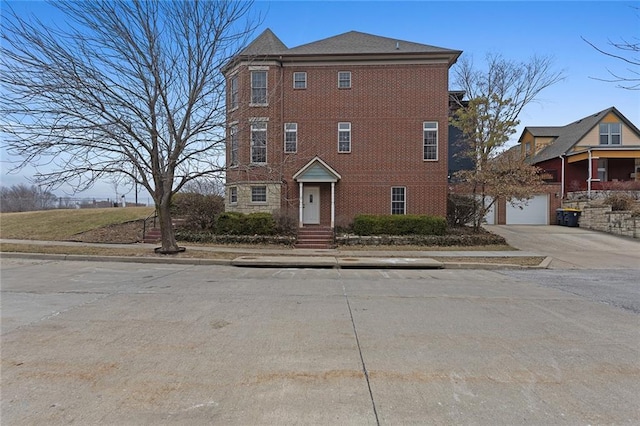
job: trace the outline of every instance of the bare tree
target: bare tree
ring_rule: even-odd
[[[627,67],[626,71],[628,74],[624,76],[621,74],[608,69],[607,70],[611,77],[610,79],[596,78],[594,79],[608,82],[617,83],[619,88],[631,90],[640,90],[640,43],[636,36],[630,41],[623,38],[618,42],[608,41],[609,48],[606,50],[597,46],[582,36],[583,40],[597,51],[605,55],[619,60],[625,63]]]
[[[256,25],[250,14],[252,3],[221,0],[197,1],[63,1],[51,3],[69,19],[65,26],[48,27],[38,21],[25,19],[10,11],[2,23],[2,38],[0,80],[3,86],[0,110],[4,117],[1,127],[9,152],[23,159],[18,168],[28,164],[48,167],[36,175],[35,180],[53,185],[70,184],[78,191],[87,189],[97,180],[110,175],[125,176],[147,189],[155,203],[162,233],[161,253],[179,252],[171,221],[170,204],[172,196],[191,180],[206,176],[220,175],[224,169],[225,119],[225,81],[219,69],[244,46]]]
[[[462,131],[462,140],[457,142],[465,145],[461,155],[470,159],[473,164],[473,170],[459,172],[457,176],[469,185],[473,197],[479,197],[473,227],[478,230],[483,219],[497,198],[491,196],[488,191],[496,192],[496,173],[500,173],[501,187],[511,191],[501,191],[500,195],[508,200],[529,198],[533,194],[515,190],[519,183],[534,189],[536,180],[527,181],[521,180],[523,176],[535,177],[535,169],[526,171],[529,166],[520,158],[509,158],[507,165],[513,169],[513,173],[503,173],[505,165],[501,164],[502,169],[497,169],[495,164],[490,164],[503,149],[519,122],[518,117],[525,106],[536,100],[541,91],[563,79],[563,71],[554,71],[552,58],[535,56],[524,62],[508,60],[497,54],[488,54],[486,58],[486,69],[480,69],[475,66],[472,59],[463,58],[454,69],[454,83],[465,92],[470,101],[463,103],[460,98],[458,108],[453,111],[451,123]],[[514,186],[505,181],[512,178]]]
[[[57,197],[49,191],[35,185],[28,186],[23,184],[20,184],[9,187],[0,187],[0,212],[21,212],[52,209],[56,207]]]

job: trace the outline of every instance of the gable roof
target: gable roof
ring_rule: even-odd
[[[556,137],[556,139],[533,157],[530,161],[532,163],[537,163],[561,156],[567,153],[608,114],[614,112],[627,126],[640,135],[638,128],[632,123],[614,107],[611,107],[589,116],[583,118],[565,126],[557,127],[525,127],[521,136],[527,131],[538,137]]]
[[[336,182],[341,179],[341,175],[319,157],[317,155],[297,172],[293,176],[293,180],[300,182]]]

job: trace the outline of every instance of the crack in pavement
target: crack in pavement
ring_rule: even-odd
[[[349,313],[357,346],[360,358],[363,371],[366,381],[372,405],[373,411],[375,417],[376,423],[379,426],[380,423],[376,407],[375,400],[373,395],[368,372],[364,359],[356,327],[349,299],[344,284],[343,285],[343,294],[345,298]]]

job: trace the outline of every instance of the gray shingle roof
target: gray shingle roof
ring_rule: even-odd
[[[241,56],[260,56],[280,54],[288,50],[287,46],[269,29],[267,29],[262,33],[244,49],[240,53]]]
[[[463,52],[449,49],[391,38],[384,37],[353,31],[331,37],[292,48],[288,48],[270,29],[266,30],[240,52],[239,56],[247,56],[298,55],[321,55],[388,54],[405,54],[409,53],[420,54],[442,54],[456,58]]]
[[[391,38],[383,37],[355,31],[345,33],[289,49],[288,54],[300,55],[321,54],[367,54],[412,53],[435,53],[460,54],[461,52],[443,48]]]
[[[637,133],[639,132],[635,125],[628,121],[615,107],[611,107],[589,116],[583,118],[565,126],[559,127],[526,127],[524,131],[529,131],[535,136],[556,136],[555,140],[531,159],[531,163],[537,163],[551,159],[556,158],[569,152],[573,146],[577,143],[602,120],[603,117],[612,112],[618,115],[624,123]]]

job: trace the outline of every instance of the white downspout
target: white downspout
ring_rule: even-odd
[[[562,154],[559,158],[561,159],[561,200],[565,199],[564,198],[565,178],[565,158]]]
[[[299,182],[299,228],[303,227],[303,182]]]
[[[588,171],[589,175],[587,180],[588,186],[588,199],[591,199],[591,187],[592,167],[592,152],[590,148],[588,151],[588,163],[589,161],[588,167]]]
[[[335,226],[335,182],[331,182],[331,228],[333,229]]]

